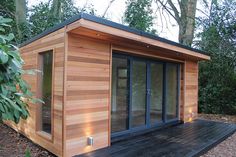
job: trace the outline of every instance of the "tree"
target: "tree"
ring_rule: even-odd
[[[53,26],[66,20],[75,15],[80,13],[81,12],[86,12],[91,14],[95,14],[95,11],[92,5],[86,5],[80,8],[75,7],[73,1],[71,0],[52,0],[54,1],[42,2],[35,6],[33,6],[30,12],[29,23],[31,23],[31,27],[32,35],[34,36]]]
[[[0,120],[11,120],[18,124],[20,118],[26,119],[29,114],[27,110],[27,102],[37,100],[32,98],[32,93],[30,92],[30,88],[27,84],[22,78],[22,75],[27,71],[22,70],[23,60],[22,60],[18,51],[16,47],[9,43],[13,40],[14,36],[11,32],[6,34],[6,27],[11,27],[8,25],[12,20],[8,18],[4,18],[0,15]]]
[[[197,0],[178,0],[178,7],[176,7],[176,3],[175,5],[172,0],[155,0],[157,4],[158,4],[162,7],[158,7],[164,9],[177,23],[179,27],[179,36],[178,34],[179,43],[189,46],[191,46],[193,41],[194,35],[195,22],[196,6]]]
[[[52,3],[52,5],[51,12],[54,18],[56,19],[58,19],[56,18],[61,19],[61,15],[62,11],[61,8],[64,1],[65,4],[65,1],[61,0],[53,0]]]
[[[110,3],[109,1],[108,5],[103,13],[101,17],[104,18],[105,18],[105,16],[108,10],[111,6],[112,4],[115,0],[110,0]]]
[[[12,24],[11,22],[12,26],[12,27],[5,28],[5,32],[8,33],[13,32],[11,33],[16,34],[16,37],[13,39],[15,44],[16,42],[17,44],[18,39],[18,35],[17,37],[18,32],[17,29],[18,31],[16,24],[16,19],[15,21],[16,16],[15,16],[16,14],[15,13],[16,9],[15,4],[15,0],[2,0],[0,4],[0,16],[7,18],[13,19]]]
[[[124,19],[129,25],[131,27],[141,30],[149,32],[155,33],[155,31],[156,30],[152,29],[153,23],[153,19],[151,5],[152,0],[127,0],[126,3],[126,8],[124,16],[125,19]]]
[[[18,34],[17,32],[17,34],[20,39],[23,39],[24,37],[24,30],[25,32],[27,27],[26,14],[26,0],[15,0],[15,20]]]
[[[12,25],[11,29],[6,28],[6,32],[11,32],[16,35],[12,42],[16,44],[20,44],[25,41],[51,27],[66,20],[71,17],[82,12],[86,12],[91,14],[95,14],[95,9],[91,3],[87,3],[82,7],[75,7],[73,0],[50,0],[42,2],[35,6],[31,8],[27,8],[27,0],[2,0],[2,3],[0,3],[0,16],[1,16],[13,19]]]
[[[221,4],[216,1],[212,1],[212,3],[209,16],[201,19],[199,25],[198,23],[198,28],[203,30],[198,36],[199,40],[196,41],[198,47],[209,54],[211,56],[211,60],[206,62],[200,62],[199,81],[199,111],[202,112],[207,113],[236,114],[236,39],[236,21],[235,17],[236,13],[236,2],[232,0],[224,0]]]
[[[0,16],[6,17],[9,18],[14,19],[15,15],[15,8],[14,1],[12,0],[1,0],[0,7]]]

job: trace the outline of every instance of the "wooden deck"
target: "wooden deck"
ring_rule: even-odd
[[[158,157],[162,156],[167,157],[187,157],[198,156],[202,154],[214,146],[219,143],[232,134],[236,131],[236,124],[231,124],[202,120],[196,120],[192,122],[170,127],[165,129],[155,131],[142,135],[130,138],[129,139],[113,143],[111,147],[106,148],[84,154],[76,157]]]

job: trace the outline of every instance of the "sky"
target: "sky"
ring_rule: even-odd
[[[163,17],[161,20],[160,15],[161,14],[157,13],[157,17],[154,21],[154,27],[152,28],[156,29],[159,36],[173,41],[178,41],[178,26],[174,19],[172,18],[168,19],[166,23]],[[122,17],[124,13],[126,5],[125,4],[125,0],[115,0],[112,4],[108,11],[107,10],[106,18],[110,20],[118,23],[122,23]],[[87,4],[92,4],[94,7],[96,11],[96,14],[101,15],[103,14],[108,5],[110,1],[111,0],[74,0],[75,5],[79,7],[81,7],[85,5],[87,1]],[[28,0],[28,7],[32,7],[33,5],[37,5],[38,3],[47,1],[49,0]],[[201,7],[201,3],[200,5],[198,1],[197,8]],[[197,10],[197,15],[200,14]],[[153,8],[155,12],[156,9]],[[155,4],[152,5],[155,7]]]

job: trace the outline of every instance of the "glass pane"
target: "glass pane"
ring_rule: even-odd
[[[150,118],[151,124],[153,124],[162,121],[162,107],[163,89],[163,65],[161,64],[156,64],[152,63],[150,67],[151,68],[150,71],[151,72],[150,77],[150,81],[151,87],[150,85],[151,90],[150,103]]]
[[[167,83],[167,87],[166,92],[167,92],[166,99],[166,114],[167,120],[170,120],[174,118],[177,118],[177,107],[176,109],[177,103],[177,65],[171,64],[167,64],[167,80],[166,78]]]
[[[119,68],[118,71],[118,76],[119,78],[126,77],[127,77],[127,69],[125,68]]]
[[[127,129],[128,113],[128,96],[129,92],[128,87],[128,72],[127,74],[128,68],[128,63],[127,59],[113,57],[112,64],[112,96],[111,115],[111,128],[112,132],[116,132],[125,130]]]
[[[48,133],[51,133],[51,112],[52,88],[52,69],[53,63],[52,65],[53,59],[53,54],[50,50],[49,52],[43,53],[41,54],[42,58],[42,94],[42,98],[45,104],[42,104],[42,130]]]
[[[134,127],[138,126],[143,125],[145,124],[146,106],[146,63],[144,62],[133,61],[132,78],[132,112],[131,117],[132,115],[131,122],[131,126]]]

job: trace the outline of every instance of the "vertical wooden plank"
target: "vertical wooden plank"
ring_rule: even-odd
[[[111,106],[112,100],[111,102],[112,94],[112,53],[113,49],[112,48],[112,44],[110,44],[110,66],[109,70],[110,76],[109,75],[110,79],[109,81],[110,81],[109,87],[110,85],[109,90],[109,97],[108,112],[108,144],[110,147],[111,143]]]
[[[180,120],[184,121],[184,110],[185,94],[185,78],[184,80],[185,76],[185,64],[181,64],[180,67],[181,67],[180,78]]]
[[[62,134],[62,147],[63,147],[62,151],[63,151],[62,153],[64,157],[66,157],[66,125],[65,120],[66,112],[65,114],[66,108],[65,110],[66,101],[67,87],[66,89],[67,85],[67,66],[68,50],[68,34],[65,30],[65,45],[64,50],[65,48],[64,55],[64,65],[63,82],[63,112],[62,125],[63,129]]]

